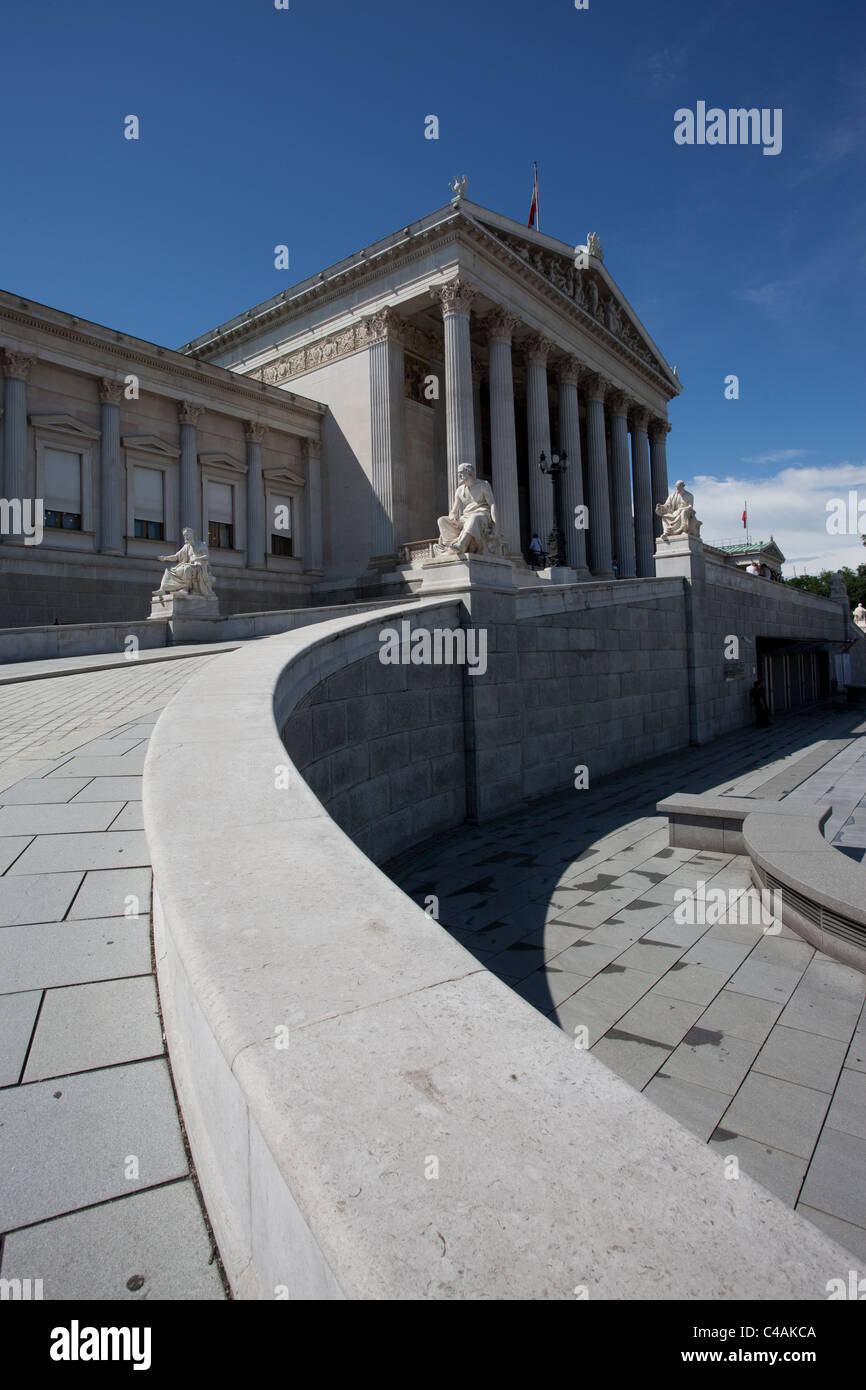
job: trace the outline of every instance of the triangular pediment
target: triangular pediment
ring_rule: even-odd
[[[471,219],[539,276],[632,353],[666,380],[677,394],[681,389],[679,380],[651,340],[632,309],[604,267],[599,242],[594,235],[573,248],[527,229],[525,233],[514,224],[506,227],[504,219],[488,220],[476,214]]]
[[[97,440],[100,436],[100,431],[85,424],[69,414],[34,413],[29,416],[30,424],[42,431],[50,431],[66,435],[76,436],[88,440]]]
[[[156,436],[144,434],[123,435],[121,442],[124,448],[139,452],[150,453],[167,457],[178,458],[181,452],[180,448],[167,442]]]

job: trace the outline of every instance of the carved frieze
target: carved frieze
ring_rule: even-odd
[[[564,256],[534,247],[507,232],[497,232],[498,237],[519,257],[610,332],[644,362],[656,371],[660,366],[630,321],[626,310],[607,289],[600,277],[591,269],[576,269],[572,261]],[[586,245],[590,255],[601,262],[600,245],[593,233]]]

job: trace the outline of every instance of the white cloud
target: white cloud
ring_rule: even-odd
[[[853,568],[866,562],[866,549],[857,535],[830,535],[827,531],[827,503],[835,497],[848,501],[849,492],[856,491],[859,503],[866,503],[866,464],[844,463],[825,467],[789,467],[765,478],[699,476],[687,485],[694,494],[696,513],[703,524],[701,537],[708,543],[767,540],[771,534],[786,557],[784,576],[792,577],[795,565],[798,573],[837,569],[847,564]],[[743,530],[741,515],[747,503],[748,531]]]

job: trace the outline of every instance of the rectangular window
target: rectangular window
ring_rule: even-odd
[[[164,474],[161,470],[143,467],[135,467],[133,474],[134,498],[134,534],[137,539],[164,540]]]
[[[234,549],[234,488],[229,484],[209,482],[207,486],[208,516],[208,543],[211,548]]]
[[[269,501],[270,529],[270,545],[271,553],[276,556],[293,556],[293,508],[291,498],[272,496]]]
[[[81,454],[70,451],[46,448],[42,456],[42,490],[44,495],[45,517],[45,527],[57,529],[81,530]]]

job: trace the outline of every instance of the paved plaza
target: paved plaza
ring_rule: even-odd
[[[23,680],[20,665],[0,688],[0,1131],[2,1278],[42,1279],[45,1299],[223,1299],[224,1288],[194,1182],[166,1056],[151,951],[151,873],[141,813],[141,777],[147,740],[160,713],[184,682],[216,656],[211,652],[184,659],[165,653],[162,659],[116,665],[92,659],[39,664],[46,678]]]
[[[743,890],[751,885],[745,856],[669,847],[667,819],[654,811],[657,800],[675,792],[706,792],[833,805],[824,835],[858,863],[866,852],[866,720],[861,710],[824,709],[784,719],[765,731],[747,730],[606,780],[594,788],[561,794],[495,824],[461,830],[414,857],[394,874],[401,886],[429,911],[437,897],[439,921],[477,958],[609,1066],[727,1159],[736,1156],[742,1169],[856,1255],[866,1258],[866,977],[817,951],[779,923],[742,920],[754,915],[738,907],[711,924],[683,922],[681,888]]]

